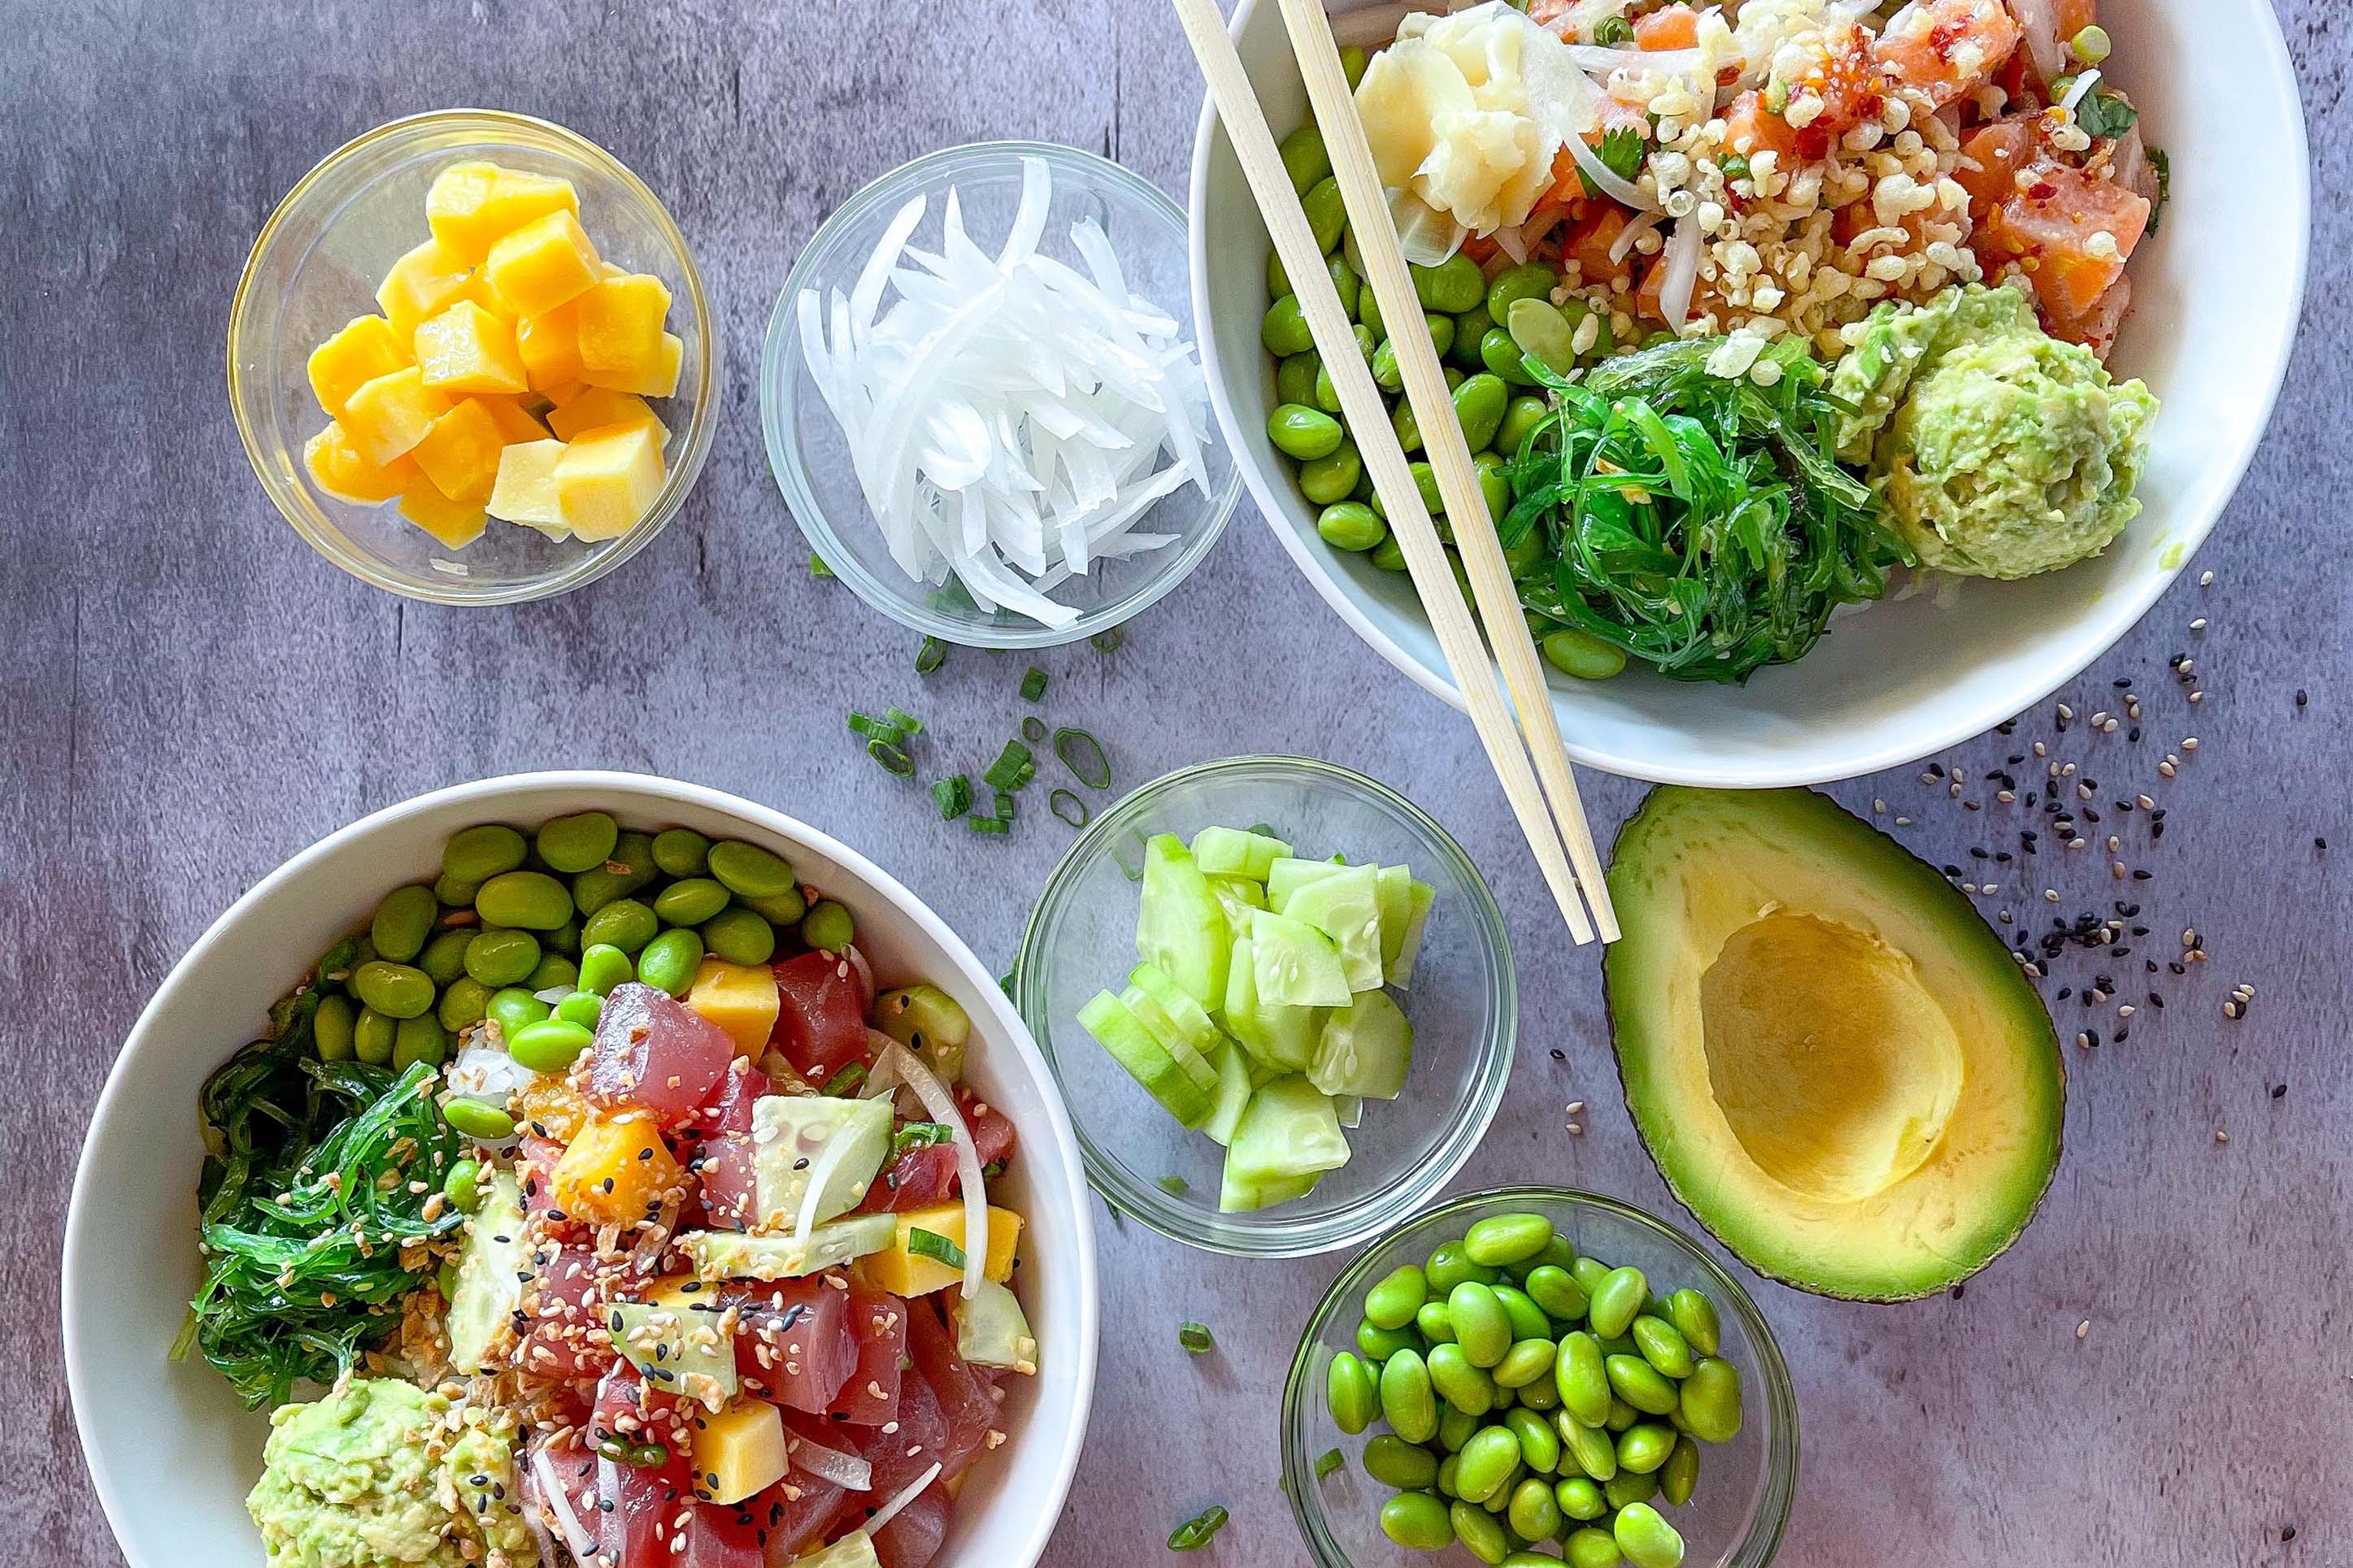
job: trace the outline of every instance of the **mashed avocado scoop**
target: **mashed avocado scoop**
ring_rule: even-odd
[[[1925,568],[2006,580],[2057,570],[2100,552],[2142,509],[2132,493],[2147,453],[2147,431],[2158,405],[2140,381],[2114,382],[2090,350],[2046,336],[2025,293],[1972,284],[1948,289],[1927,305],[1908,310],[1883,304],[1866,322],[1862,342],[1836,366],[1830,390],[1860,410],[1841,424],[1841,458],[1865,466],[1890,522],[1909,542]]]

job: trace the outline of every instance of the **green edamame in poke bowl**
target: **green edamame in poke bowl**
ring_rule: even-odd
[[[896,885],[823,837],[716,793],[616,774],[566,774],[467,785],[383,813],[311,850],[232,910],[167,984],[126,1050],[91,1132],[68,1228],[66,1297],[69,1373],[93,1476],[133,1563],[349,1564],[741,1568],[815,1557],[839,1568],[1032,1560],[1046,1534],[1029,1503],[1068,1484],[1092,1369],[1092,1255],[1069,1131],[1012,1011],[971,955]],[[196,1210],[177,1239],[147,1226],[154,1261],[187,1257],[197,1273],[111,1304],[95,1281],[125,1270],[108,1173],[161,1155],[160,1191],[183,1171]],[[176,1090],[202,1125],[200,1147],[142,1147],[143,1128]],[[231,1000],[268,984],[250,1042],[194,1061],[195,1039],[247,1026]],[[154,1331],[176,1296],[177,1334]]]

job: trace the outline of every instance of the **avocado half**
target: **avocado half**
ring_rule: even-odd
[[[1696,1220],[1758,1272],[1810,1292],[1864,1300],[1903,1300],[1942,1290],[1985,1266],[2013,1241],[2035,1213],[2060,1158],[2064,1090],[2063,1061],[2050,1015],[2000,937],[1937,870],[1813,790],[1719,791],[1671,785],[1655,788],[1617,835],[1608,882],[1624,935],[1604,960],[1607,1000],[1626,1104],[1662,1175]]]

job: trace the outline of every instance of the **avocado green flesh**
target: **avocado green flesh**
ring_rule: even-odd
[[[1698,1220],[1758,1271],[1810,1291],[1853,1299],[1898,1300],[1936,1292],[1984,1266],[2024,1229],[2050,1181],[2060,1152],[2064,1069],[2049,1015],[1999,936],[1936,870],[1827,798],[1807,790],[1725,792],[1661,786],[1620,832],[1609,877],[1624,936],[1605,960],[1605,979],[1626,1103],[1665,1180]]]

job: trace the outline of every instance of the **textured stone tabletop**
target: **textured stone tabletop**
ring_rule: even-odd
[[[807,818],[879,858],[999,965],[1065,834],[1040,816],[1004,843],[939,823],[919,790],[889,786],[839,727],[845,709],[918,690],[936,726],[978,752],[1013,722],[1020,661],[964,652],[918,689],[911,638],[809,574],[761,453],[754,382],[759,334],[798,245],[859,184],[914,153],[979,138],[1039,136],[1104,152],[1182,195],[1200,88],[1170,14],[1151,0],[760,4],[487,0],[0,0],[0,994],[12,997],[0,1178],[0,1561],[101,1564],[120,1560],[84,1475],[57,1352],[57,1237],[85,1116],[122,1034],[169,964],[237,893],[326,831],[417,791],[488,773],[581,763],[656,771],[741,792]],[[2041,738],[2120,795],[2147,791],[2169,811],[2159,844],[2140,812],[2116,826],[2146,882],[2112,883],[2104,856],[2046,857],[1981,903],[2033,925],[2128,894],[2144,907],[2130,958],[2070,950],[2045,984],[2064,1037],[2097,1026],[2098,1049],[2068,1048],[2067,1156],[2036,1225],[1964,1294],[1894,1309],[1838,1304],[1749,1279],[1786,1348],[1803,1409],[1804,1469],[1783,1562],[1798,1566],[2353,1563],[2353,1206],[2347,784],[2353,675],[2348,266],[2347,45],[2336,0],[2282,0],[2318,153],[2314,264],[2303,341],[2270,435],[2218,532],[2138,630],[2060,695],[2086,714],[2134,681],[2149,739],[2054,733],[2050,709],[1949,753],[1978,813],[1913,767],[1834,790],[1938,864],[2010,843],[2024,816],[1993,803],[1986,772]],[[253,482],[222,395],[225,316],[248,244],[277,199],[320,155],[386,118],[467,103],[559,119],[615,151],[666,197],[701,257],[727,333],[726,409],[708,468],[682,516],[635,563],[584,593],[515,611],[470,613],[408,604],[348,580],[293,538]],[[1247,504],[1199,575],[1103,657],[1083,645],[1046,656],[1059,712],[1102,733],[1126,784],[1218,754],[1297,750],[1363,768],[1430,807],[1493,879],[1521,957],[1525,1031],[1507,1104],[1458,1185],[1545,1179],[1599,1189],[1680,1219],[1617,1101],[1594,954],[1567,945],[1465,721],[1376,660],[1314,596]],[[1205,1563],[1291,1565],[1304,1561],[1278,1487],[1273,1408],[1299,1325],[1342,1258],[1247,1265],[1186,1251],[1098,1208],[1105,1331],[1091,1438],[1050,1568],[1157,1563],[1169,1528],[1211,1501],[1234,1516]],[[1585,794],[1605,838],[1641,788],[1590,777]],[[1256,673],[1244,701],[1203,693],[1208,667]],[[1180,1318],[1211,1324],[1219,1349],[1196,1361],[1175,1342]],[[2168,974],[2185,925],[2200,931],[2211,962]],[[2157,775],[2162,750],[2194,732],[2203,743],[2174,780]],[[2115,970],[2118,997],[2087,1011],[2081,988]],[[2122,1037],[2114,1002],[2162,992]],[[2238,982],[2259,990],[2245,1020],[2220,1012]],[[2196,659],[2197,708],[2167,665]]]

